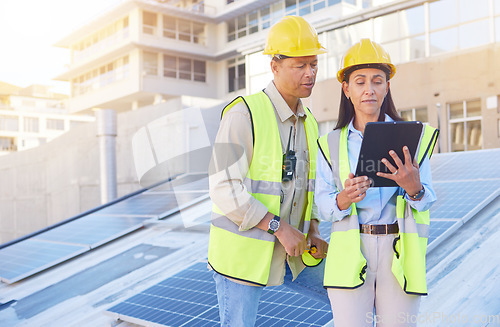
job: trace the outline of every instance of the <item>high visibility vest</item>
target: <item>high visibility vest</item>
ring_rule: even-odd
[[[275,236],[257,228],[252,228],[246,231],[239,231],[239,227],[224,214],[217,206],[213,205],[208,255],[208,262],[215,271],[225,276],[263,286],[267,285],[275,240]],[[250,113],[253,132],[253,154],[249,169],[243,182],[250,194],[266,206],[269,212],[275,215],[280,215],[283,155],[279,130],[274,108],[268,97],[263,91],[249,96],[238,97],[224,108],[222,115],[233,107],[236,103],[244,102]],[[307,186],[307,201],[303,230],[306,234],[309,229],[313,201],[318,131],[317,123],[310,111],[304,107],[307,116],[304,122],[310,161]]]
[[[399,189],[397,199],[396,210],[399,233],[393,245],[394,255],[392,266],[392,271],[404,291],[409,294],[427,295],[427,288],[425,276],[426,272],[425,261],[429,231],[429,211],[419,212],[411,207],[404,198],[403,190]],[[351,215],[337,222],[332,223],[332,230],[325,268],[324,286],[330,288],[353,289],[363,285],[366,277],[367,262],[361,251],[360,229],[356,206],[353,202],[351,206]],[[348,128],[344,127],[340,130],[335,130],[324,136],[318,140],[319,148],[332,169],[334,180],[339,192],[343,189],[344,182],[348,177],[350,170],[347,145]],[[417,154],[417,160],[420,165],[426,156],[431,157],[438,135],[439,131],[425,124]],[[339,149],[330,153],[328,149]]]

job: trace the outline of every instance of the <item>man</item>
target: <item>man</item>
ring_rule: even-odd
[[[214,270],[222,326],[251,326],[255,324],[258,305],[263,286],[281,285],[285,279],[295,279],[305,267],[302,256],[305,251],[304,262],[320,260],[326,256],[327,243],[319,236],[317,214],[313,199],[313,191],[318,132],[317,123],[309,110],[303,106],[300,99],[310,96],[315,82],[318,65],[317,55],[326,52],[319,42],[317,32],[303,18],[296,16],[286,16],[270,29],[263,54],[272,55],[271,68],[274,78],[264,90],[249,96],[239,97],[224,108],[221,122],[215,143],[210,172],[210,195],[214,204],[208,258],[210,268]],[[308,248],[317,250],[309,253]]]

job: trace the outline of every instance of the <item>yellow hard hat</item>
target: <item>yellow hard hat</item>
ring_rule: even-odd
[[[282,55],[290,57],[297,57],[315,55],[326,53],[326,49],[320,44],[316,30],[303,18],[299,16],[286,16],[271,27],[267,37],[265,48],[262,54],[269,55]]]
[[[344,73],[348,68],[359,65],[374,64],[386,64],[390,69],[390,75],[389,79],[393,77],[396,71],[395,66],[391,62],[389,54],[385,51],[381,45],[366,38],[355,44],[350,48],[348,49],[341,62],[341,69],[338,71],[337,76],[338,81],[342,83],[344,79]]]

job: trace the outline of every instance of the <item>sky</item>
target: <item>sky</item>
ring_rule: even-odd
[[[64,71],[70,61],[70,54],[69,50],[52,46],[58,41],[80,26],[90,21],[115,3],[121,0],[0,0],[0,81],[23,87],[35,84],[51,85],[54,92],[69,94],[69,83],[54,81],[55,77]]]

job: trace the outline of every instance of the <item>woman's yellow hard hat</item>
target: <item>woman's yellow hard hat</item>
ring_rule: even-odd
[[[341,84],[345,78],[344,73],[351,67],[359,65],[376,64],[383,64],[388,66],[390,70],[390,74],[389,79],[393,77],[396,71],[396,67],[391,62],[389,55],[381,45],[366,38],[355,44],[350,48],[348,49],[341,62],[341,68],[337,74],[337,79]]]
[[[326,49],[320,44],[316,30],[303,18],[299,16],[294,16],[290,15],[284,17],[270,28],[267,38],[265,48],[262,54],[269,55],[282,55],[290,57],[297,57],[315,55],[326,53]]]

